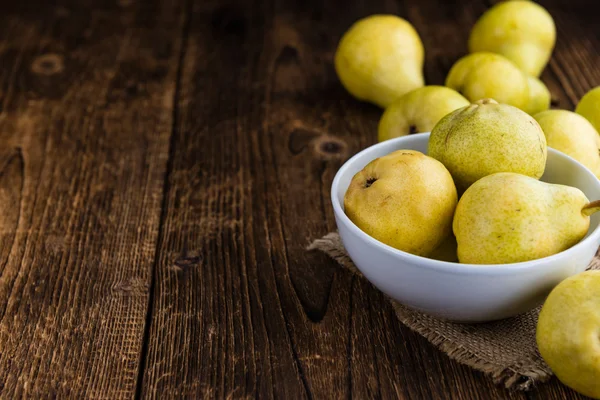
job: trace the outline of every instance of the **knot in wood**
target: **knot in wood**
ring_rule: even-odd
[[[177,259],[174,262],[174,270],[183,270],[192,268],[198,266],[202,260],[202,256],[193,252],[188,251],[186,247],[184,249]]]
[[[49,54],[45,54],[38,57],[33,61],[31,68],[32,72],[36,74],[48,76],[54,75],[60,73],[64,70],[64,63],[63,58],[60,54],[50,53]]]
[[[314,139],[313,144],[315,153],[323,159],[328,160],[332,159],[343,158],[347,156],[347,144],[342,140],[338,138],[328,135],[323,135]]]

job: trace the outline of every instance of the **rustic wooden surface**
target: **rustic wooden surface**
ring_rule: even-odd
[[[426,82],[440,85],[453,62],[465,52],[469,28],[490,3],[482,0],[462,1],[460,8],[437,0],[374,1],[202,0],[60,0],[56,1],[3,1],[0,26],[0,398],[164,398],[181,397],[342,398],[486,399],[493,398],[538,399],[580,398],[554,380],[524,394],[495,387],[487,377],[454,362],[396,321],[382,295],[367,283],[353,278],[321,254],[304,251],[309,242],[335,228],[329,197],[331,179],[345,158],[375,142],[379,108],[353,100],[338,83],[332,65],[333,52],[341,34],[356,19],[374,13],[395,13],[412,21],[426,46]],[[600,39],[594,1],[543,1],[558,25],[558,46],[543,77],[560,107],[572,109],[578,98],[600,82]]]

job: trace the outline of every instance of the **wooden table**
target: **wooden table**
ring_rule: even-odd
[[[435,0],[382,1],[88,0],[30,1],[3,1],[0,29],[0,398],[167,398],[183,396],[215,398],[355,398],[474,399],[505,398],[525,399],[578,398],[555,380],[525,394],[496,388],[488,377],[453,362],[426,341],[397,322],[381,293],[362,280],[356,279],[321,254],[304,250],[311,241],[335,229],[329,196],[331,179],[345,158],[376,141],[376,127],[381,109],[354,100],[338,83],[331,58],[341,34],[358,18],[375,13],[396,13],[410,20],[418,30],[426,47],[426,80],[441,85],[452,63],[465,52],[469,28],[490,3],[482,0],[462,1],[460,8]],[[588,89],[600,83],[600,38],[595,0],[543,1],[558,25],[558,46],[543,78],[560,106],[569,110]]]

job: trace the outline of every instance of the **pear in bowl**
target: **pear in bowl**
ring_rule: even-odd
[[[541,128],[534,118],[517,108],[504,104],[500,104],[490,99],[484,99],[469,106],[456,110],[442,119],[433,129],[429,142],[429,155],[443,163],[453,176],[458,190],[462,192],[475,182],[485,176],[499,172],[514,172],[537,178],[542,176],[546,164],[547,150],[546,140]]]
[[[355,175],[371,162],[399,150],[411,149],[426,154],[428,149],[429,133],[398,137],[370,146],[349,159],[337,172],[331,188],[331,199],[338,231],[350,258],[367,279],[383,292],[407,307],[441,318],[461,322],[492,321],[520,314],[540,305],[553,287],[566,278],[585,270],[594,256],[600,244],[600,212],[590,216],[590,227],[582,240],[568,249],[541,259],[507,264],[480,265],[441,261],[429,257],[436,257],[436,250],[424,257],[399,250],[369,235],[351,220],[344,209],[344,198]],[[580,189],[588,199],[600,199],[600,181],[591,172],[578,162],[552,148],[547,148],[547,161],[540,181],[552,184],[566,185]]]
[[[496,173],[485,177],[474,183],[462,196],[456,209],[453,224],[453,228],[458,244],[458,258],[461,263],[478,264],[508,264],[540,259],[559,253],[570,248],[581,241],[588,231],[590,224],[590,215],[599,210],[599,203],[590,202],[582,191],[570,186],[545,183],[524,175],[513,173]]]
[[[344,197],[344,206],[346,214],[359,228],[372,237],[395,248],[412,254],[425,255],[433,251],[450,235],[452,220],[457,201],[457,193],[451,175],[440,162],[419,152],[411,150],[400,150],[373,160],[354,176]]]

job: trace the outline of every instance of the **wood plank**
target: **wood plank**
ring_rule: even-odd
[[[160,215],[162,194],[172,123],[173,104],[183,11],[177,2],[148,1],[141,2],[109,1],[4,2],[0,19],[0,260],[0,398],[133,398],[136,390]]]
[[[379,109],[352,99],[341,87],[332,68],[333,51],[341,34],[358,18],[381,11],[402,15],[414,23],[426,46],[426,76],[428,83],[441,84],[453,62],[465,53],[469,29],[489,3],[475,0],[462,7],[430,0],[355,2],[331,1],[196,1],[190,12],[189,31],[178,94],[177,112],[156,270],[151,322],[142,396],[152,398],[183,396],[197,397],[364,398],[527,398],[525,394],[498,389],[488,378],[454,362],[396,321],[390,307],[377,290],[344,272],[321,254],[305,252],[307,243],[335,228],[328,191],[334,174],[346,157],[375,142]],[[570,105],[582,87],[572,85],[570,76],[552,66],[543,76],[560,103]],[[548,399],[570,391],[555,383],[541,387],[530,395]],[[594,33],[591,25],[584,26],[586,37]],[[597,57],[587,49],[585,59]],[[564,23],[561,30],[575,29]],[[562,43],[559,52],[567,52]]]

